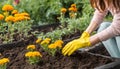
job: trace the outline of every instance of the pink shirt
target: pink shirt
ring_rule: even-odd
[[[115,36],[120,35],[120,11],[118,11],[116,12],[111,9],[109,9],[101,13],[102,12],[100,12],[96,9],[94,13],[93,20],[92,18],[91,22],[96,22],[99,26],[103,21],[103,20],[109,10],[113,16],[113,18],[112,22],[110,26],[104,30],[96,34],[101,41],[103,41]]]

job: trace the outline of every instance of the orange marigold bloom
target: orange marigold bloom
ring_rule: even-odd
[[[73,4],[70,6],[76,8],[76,4]]]
[[[42,40],[43,39],[39,38],[36,40],[36,43],[40,43]]]
[[[8,22],[14,22],[14,18],[15,19],[13,16],[9,16],[5,18],[5,21]]]
[[[19,12],[17,10],[13,10],[12,13],[13,14],[17,14]]]
[[[58,40],[54,42],[55,45],[60,48],[62,47],[63,41],[62,40]]]
[[[33,49],[34,50],[36,48],[35,45],[29,45],[28,44],[27,49]]]
[[[4,17],[1,13],[0,15],[0,20],[3,20],[4,18]]]
[[[56,49],[58,47],[54,44],[51,44],[47,47],[51,49]]]
[[[62,8],[61,11],[63,13],[64,13],[68,10],[66,8]]]
[[[25,16],[17,16],[19,17],[15,17],[14,22],[16,22],[20,21],[25,20]]]
[[[42,54],[41,53],[37,51],[32,51],[34,52],[27,52],[25,55],[25,57],[42,57]]]
[[[25,12],[20,14],[24,16],[29,16],[29,14]]]
[[[16,17],[23,16],[19,13],[18,13],[14,15]]]
[[[70,6],[69,11],[77,12],[77,8],[71,7]]]
[[[72,11],[75,9],[72,7],[71,7],[67,10]]]
[[[3,11],[10,11],[14,10],[13,6],[12,6],[8,4],[6,6],[5,4],[2,8]]]

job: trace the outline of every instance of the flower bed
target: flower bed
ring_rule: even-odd
[[[110,63],[116,60],[113,60],[115,59],[103,57],[98,55],[93,55],[88,52],[75,52],[73,55],[69,56],[64,56],[60,53],[62,52],[57,52],[55,56],[52,56],[50,55],[41,48],[41,46],[37,45],[36,46],[37,51],[40,51],[42,53],[42,57],[40,62],[38,64],[34,65],[29,64],[26,59],[25,56],[26,51],[27,53],[26,47],[29,43],[30,45],[32,41],[30,42],[25,43],[27,44],[21,44],[21,46],[17,47],[12,47],[14,48],[4,50],[2,53],[4,57],[8,57],[10,59],[10,63],[9,61],[7,68],[10,69],[44,69],[42,68],[47,69],[79,69],[77,68],[82,69],[92,69],[99,66]],[[104,52],[103,50],[101,53]],[[34,38],[33,40],[35,40]]]

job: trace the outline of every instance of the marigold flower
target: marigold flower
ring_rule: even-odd
[[[32,51],[34,52],[27,52],[25,55],[25,57],[42,57],[41,53],[37,51]]]
[[[1,13],[0,15],[0,20],[3,20],[4,18],[4,17]]]
[[[72,4],[71,7],[76,8],[76,4]]]
[[[14,22],[14,18],[15,19],[13,16],[9,16],[5,18],[5,21],[8,22]]]
[[[77,12],[77,8],[71,7],[70,6],[69,11]]]
[[[6,6],[5,4],[2,8],[3,11],[10,11],[14,10],[13,6],[12,6],[8,4]]]
[[[75,9],[72,7],[71,7],[67,10],[72,11]]]
[[[51,44],[47,47],[51,49],[56,49],[58,47],[54,44]]]
[[[42,40],[43,39],[39,38],[36,40],[36,43],[40,43]]]
[[[35,45],[29,45],[28,44],[27,49],[33,49],[34,50],[35,49]]]
[[[17,10],[13,10],[12,13],[13,14],[17,14],[19,12]]]
[[[68,10],[66,8],[62,8],[61,11],[63,13],[64,13]]]
[[[30,20],[30,17],[27,17],[30,15],[26,13],[18,13],[14,15],[15,17],[14,23],[15,22],[16,22],[24,20]]]
[[[3,65],[9,62],[9,59],[7,58],[2,58],[4,59],[0,59],[0,65]]]
[[[23,16],[19,13],[18,13],[14,15],[16,17]]]
[[[58,40],[54,42],[55,45],[60,48],[62,47],[63,41],[62,40]]]
[[[42,44],[49,44],[51,40],[50,38],[46,38],[45,40],[40,43]]]
[[[20,14],[24,16],[29,16],[29,14],[25,12]]]
[[[25,20],[25,16],[17,16],[19,17],[15,16],[14,22],[16,22]]]

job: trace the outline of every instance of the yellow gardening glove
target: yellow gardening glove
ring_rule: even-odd
[[[70,42],[66,45],[65,46],[62,50],[62,54],[65,56],[66,55],[70,56],[73,52],[81,48],[83,48],[91,45],[89,38],[90,37],[85,37],[87,38],[82,38],[76,39]]]
[[[88,32],[84,31],[81,36],[80,38],[90,37],[90,34]]]

